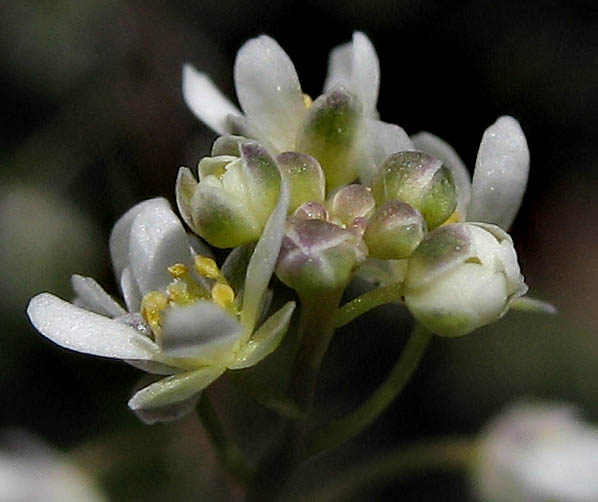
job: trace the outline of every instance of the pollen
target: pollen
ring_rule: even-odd
[[[195,256],[195,268],[198,273],[202,276],[211,279],[216,280],[221,277],[221,273],[217,265],[214,260],[208,257],[204,256]]]
[[[305,108],[309,109],[312,106],[313,102],[312,98],[307,94],[305,93],[303,93],[303,101]]]
[[[215,283],[211,291],[212,299],[215,303],[224,308],[228,308],[231,307],[234,301],[234,291],[229,285],[220,283]]]
[[[168,271],[173,278],[182,278],[188,273],[188,269],[184,264],[180,263],[177,263],[167,268]]]
[[[168,299],[164,293],[157,291],[153,291],[145,294],[141,302],[141,313],[146,322],[148,323],[155,335],[159,335],[161,329],[160,322],[160,313],[168,306]]]

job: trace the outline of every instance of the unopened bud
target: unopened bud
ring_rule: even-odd
[[[259,237],[266,222],[278,199],[280,186],[280,172],[276,163],[261,145],[255,142],[245,142],[240,147],[241,157],[224,155],[202,159],[198,167],[200,182],[196,183],[188,169],[182,168],[178,176],[176,189],[178,205],[186,221],[197,234],[216,247],[229,248],[256,241]]]
[[[345,226],[349,226],[355,218],[367,218],[372,215],[375,209],[375,201],[371,191],[362,185],[358,184],[353,184],[341,188],[335,192],[328,202],[328,206],[332,220],[335,222]]]
[[[321,204],[314,202],[306,202],[296,209],[293,216],[297,219],[316,219],[325,221],[328,220],[328,212],[325,206]]]
[[[439,160],[421,152],[411,151],[394,153],[382,164],[374,177],[372,185],[374,196],[378,205],[390,200],[397,200],[410,204],[421,212],[429,229],[433,229],[445,222],[454,212],[457,202],[457,194],[454,180],[450,169]]]
[[[416,319],[434,333],[445,336],[459,336],[497,320],[507,312],[510,302],[525,293],[527,289],[520,271],[515,250],[510,236],[500,228],[493,225],[474,223],[457,223],[442,226],[426,236],[409,259],[404,292],[407,306]]]
[[[361,121],[361,104],[356,96],[341,87],[337,87],[331,91],[317,98],[309,109],[304,125],[297,138],[297,150],[308,154],[318,159],[326,175],[327,190],[331,190],[341,185],[349,183],[357,178],[357,167],[352,160],[354,143]]]
[[[322,168],[316,159],[306,154],[295,152],[284,152],[277,157],[277,162],[283,176],[288,179],[290,190],[289,212],[291,212],[301,205],[307,202],[323,202],[325,197],[326,182]]]
[[[397,201],[388,201],[378,208],[369,221],[364,236],[364,240],[368,248],[370,257],[385,259],[401,259],[408,258],[417,247],[424,236],[426,231],[426,225],[423,217],[419,211],[408,204]]]
[[[303,294],[317,292],[338,290],[344,288],[350,281],[356,268],[366,259],[367,251],[362,240],[354,235],[350,230],[344,229],[332,223],[315,219],[297,219],[293,218],[288,226],[283,241],[276,272],[281,281],[290,287]]]

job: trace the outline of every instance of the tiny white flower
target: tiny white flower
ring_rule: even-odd
[[[598,498],[598,428],[581,421],[574,409],[560,405],[520,404],[508,409],[489,425],[481,436],[478,453],[472,474],[474,489],[479,500],[486,502],[595,502]]]
[[[95,485],[91,479],[77,466],[72,463],[66,455],[61,455],[32,435],[21,431],[7,431],[2,434],[1,440],[3,444],[0,450],[0,500],[4,502],[104,502],[108,500]]]
[[[269,280],[273,272],[281,243],[289,198],[288,186],[283,181],[278,202],[247,265],[242,298],[237,296],[213,261],[202,256],[206,254],[198,240],[188,235],[165,199],[153,199],[139,204],[127,212],[116,224],[110,238],[111,257],[127,308],[123,309],[93,279],[73,276],[73,285],[77,296],[73,305],[49,293],[42,293],[31,300],[27,310],[30,320],[40,333],[65,348],[94,355],[123,359],[149,372],[169,376],[137,392],[128,404],[147,422],[177,417],[193,408],[199,396],[199,392],[228,369],[237,369],[254,365],[275,349],[286,331],[294,306],[293,302],[288,303],[256,329]],[[238,252],[230,255],[224,267],[235,268]]]
[[[373,45],[363,33],[355,32],[352,42],[336,48],[331,52],[323,96],[317,99],[312,110],[311,100],[303,94],[296,70],[289,57],[273,39],[264,35],[248,41],[242,46],[237,55],[234,73],[236,92],[243,114],[218,90],[207,76],[186,64],[183,70],[183,93],[186,103],[197,117],[218,133],[239,133],[255,139],[268,148],[273,155],[294,150],[310,154],[318,159],[327,173],[332,175],[331,188],[353,181],[358,175],[367,182],[376,166],[393,152],[414,149],[410,139],[400,127],[379,121],[376,109],[380,76],[379,62]],[[350,127],[328,129],[351,134],[351,138],[324,138],[319,148],[308,140],[310,129],[325,120],[340,119],[334,114],[326,111],[338,110],[338,101],[347,102],[347,110],[354,106],[352,95],[360,105],[353,110],[359,115],[359,120],[350,123]],[[340,147],[348,143],[352,145],[350,151],[329,147],[331,142]],[[336,156],[343,155],[343,160],[319,158],[332,152]],[[335,180],[342,162],[346,171]],[[301,147],[310,148],[304,152]]]

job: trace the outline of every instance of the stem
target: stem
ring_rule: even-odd
[[[349,469],[342,475],[324,486],[302,496],[298,499],[312,502],[323,501],[345,500],[358,489],[388,480],[393,480],[413,474],[423,474],[431,471],[440,472],[460,471],[466,469],[475,455],[476,445],[474,440],[466,437],[457,437],[434,440],[427,440],[420,443],[404,446],[383,454],[358,466]]]
[[[341,307],[338,311],[335,320],[335,325],[337,328],[345,325],[370,310],[381,305],[400,300],[402,296],[402,283],[394,283],[387,286],[381,287],[367,292],[354,299]]]
[[[433,335],[419,324],[415,328],[406,346],[397,362],[386,379],[367,400],[356,409],[345,416],[313,431],[307,438],[307,455],[310,456],[320,452],[337,446],[358,434],[369,425],[382,413],[404,388],[418,366]]]
[[[218,416],[210,401],[208,394],[204,391],[199,402],[198,413],[202,423],[222,463],[227,471],[239,480],[246,482],[251,476],[252,472],[250,467],[248,466],[240,449],[230,438],[226,433]]]
[[[334,291],[324,295],[300,296],[302,308],[300,324],[300,341],[293,368],[288,392],[289,398],[299,406],[300,415],[287,421],[284,437],[276,449],[263,460],[256,474],[252,490],[249,494],[249,500],[264,502],[274,499],[294,470],[305,457],[305,440],[308,418],[312,409],[317,379],[321,363],[335,329],[335,316],[343,291]]]

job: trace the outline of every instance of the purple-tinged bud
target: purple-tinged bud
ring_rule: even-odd
[[[315,100],[309,110],[303,126],[298,135],[296,143],[297,150],[308,154],[318,159],[325,173],[327,186],[329,191],[339,186],[352,182],[358,177],[357,166],[353,159],[353,153],[355,142],[362,119],[361,110],[361,104],[356,96],[345,89],[339,86]]]
[[[409,257],[417,247],[424,236],[426,231],[426,225],[423,217],[419,211],[408,204],[397,201],[388,201],[378,208],[369,221],[364,236],[364,240],[368,248],[370,257],[385,259],[404,259]]]
[[[332,221],[344,226],[348,226],[357,218],[368,218],[373,214],[376,204],[371,191],[362,185],[356,184],[352,184],[341,188],[336,191],[329,200],[327,204],[329,209]]]
[[[373,194],[378,205],[390,200],[397,200],[410,204],[421,212],[429,229],[434,229],[446,221],[453,213],[456,207],[457,199],[456,187],[451,170],[439,160],[421,152],[413,151],[397,152],[387,158],[377,171],[372,183]]]
[[[298,219],[309,219],[307,220],[315,219],[320,220],[327,221],[329,216],[326,207],[316,202],[306,202],[296,209],[294,213],[294,217]]]
[[[289,222],[283,241],[276,272],[281,281],[301,294],[306,294],[344,289],[352,278],[355,270],[365,259],[367,255],[367,249],[360,238],[356,237],[350,230],[344,229],[332,223],[315,219],[294,219]]]
[[[326,180],[322,169],[318,161],[314,158],[306,154],[295,152],[284,152],[277,157],[277,162],[282,174],[288,180],[290,189],[290,195],[289,212],[294,211],[298,207],[305,203],[310,201],[317,202],[323,202],[325,197]]]

